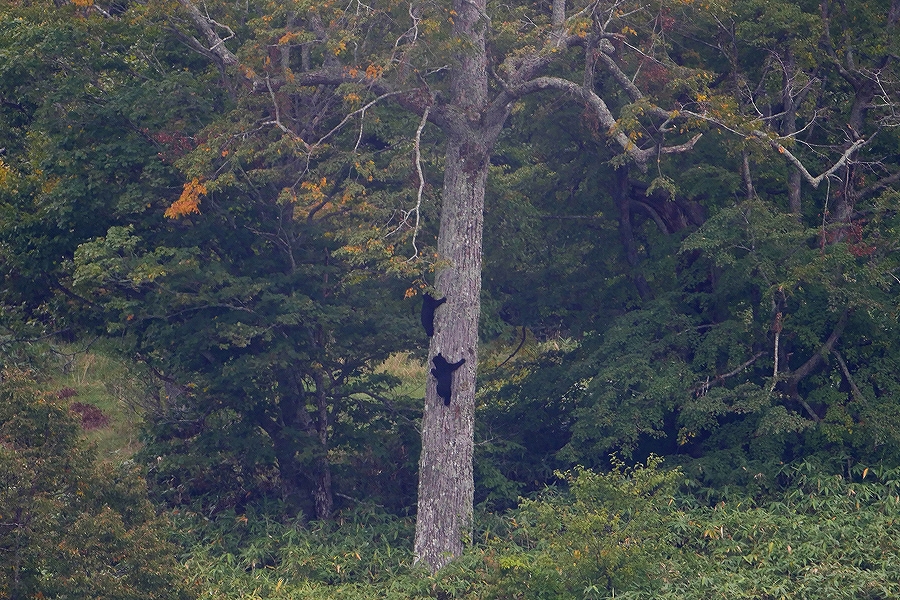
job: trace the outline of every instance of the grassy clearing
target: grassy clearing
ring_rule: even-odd
[[[391,355],[380,365],[376,368],[376,372],[383,372],[399,378],[402,382],[393,392],[398,396],[407,396],[413,398],[425,398],[425,383],[426,365],[419,361],[408,352],[399,352]]]
[[[140,386],[126,365],[101,351],[84,350],[80,345],[64,345],[56,348],[57,359],[48,370],[49,380],[43,384],[47,390],[67,399],[73,405],[81,404],[96,407],[108,418],[108,422],[85,430],[85,437],[96,445],[100,459],[119,462],[132,456],[139,448],[138,433],[141,419],[134,400],[140,392]]]

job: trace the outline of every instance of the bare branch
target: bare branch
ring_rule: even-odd
[[[625,91],[634,103],[643,98],[643,94],[625,73],[619,67],[613,58],[603,50],[602,45],[598,54],[599,59],[613,76],[616,81]]]
[[[412,245],[415,253],[406,261],[411,261],[418,257],[419,250],[417,246],[417,235],[420,225],[420,213],[424,189],[426,184],[421,162],[421,134],[428,120],[431,106],[426,106],[416,132],[414,140],[415,162],[419,183],[416,205],[411,209],[407,211],[400,211],[402,216],[396,226],[389,232],[384,237],[392,236],[406,226],[409,226],[409,221],[412,215],[415,215],[415,222],[413,226]]]
[[[514,97],[520,97],[535,92],[548,89],[555,89],[566,92],[582,100],[593,110],[601,126],[607,129],[611,136],[623,149],[643,172],[646,172],[648,162],[650,158],[663,154],[679,153],[691,150],[703,134],[698,134],[686,143],[675,146],[656,146],[644,149],[639,148],[629,137],[622,132],[617,130],[616,120],[603,99],[592,90],[568,80],[557,77],[544,76],[533,79],[511,89],[507,93]]]
[[[552,36],[555,40],[556,47],[559,47],[565,44],[565,22],[566,4],[565,0],[553,0],[552,3],[551,23],[553,30]]]
[[[734,369],[724,374],[716,375],[711,381],[709,378],[704,382],[689,389],[688,391],[698,397],[704,396],[713,385],[720,385],[724,384],[724,380],[738,374],[744,370],[766,353],[763,351],[759,351],[749,359]]]
[[[881,179],[870,186],[858,192],[857,197],[859,199],[870,197],[883,190],[900,181],[900,171],[899,171]]]
[[[742,177],[744,181],[746,192],[746,196],[747,200],[752,200],[755,196],[755,191],[753,185],[749,159],[749,153],[745,148],[742,152]]]
[[[794,400],[798,401],[810,416],[814,422],[818,423],[821,422],[821,418],[817,415],[810,405],[804,399],[798,395],[795,395]]]
[[[392,91],[380,95],[360,108],[347,114],[341,121],[314,143],[309,146],[310,151],[320,145],[338,131],[351,119],[357,115],[362,119],[368,109],[384,99],[402,94],[407,93],[407,89],[402,91]]]
[[[769,392],[771,394],[777,384],[779,368],[780,335],[783,327],[782,325],[783,313],[779,311],[776,315],[772,328],[775,334],[774,339],[774,363],[772,379],[772,383]],[[783,292],[779,287],[779,290],[783,297]]]
[[[425,109],[415,135],[415,156],[416,168],[419,179],[419,186],[417,192],[417,202],[414,209],[415,217],[415,224],[413,229],[412,244],[414,250],[414,254],[409,260],[415,259],[418,255],[418,249],[416,243],[416,237],[419,229],[420,219],[420,210],[425,182],[421,161],[421,152],[420,147],[421,135],[427,120],[430,109],[430,105]]]
[[[703,133],[698,133],[683,144],[671,146],[661,146],[656,149],[657,154],[674,154],[687,152],[691,150],[699,139],[702,137]],[[648,153],[652,155],[654,150],[652,148],[647,150]]]
[[[195,25],[202,32],[209,42],[210,46],[207,50],[211,52],[215,55],[226,65],[234,65],[238,64],[238,59],[225,45],[225,41],[234,36],[234,32],[230,28],[225,25],[218,23],[207,15],[203,15],[197,7],[189,0],[178,0],[181,5],[186,9]],[[224,39],[215,32],[214,25],[228,32],[228,37]]]
[[[267,75],[265,79],[267,89],[270,95],[274,109],[275,115],[274,124],[285,133],[286,133],[294,139],[304,145],[308,152],[311,150],[309,145],[281,122],[280,109],[268,75]]]
[[[521,349],[524,345],[526,341],[527,335],[527,329],[523,324],[522,329],[522,338],[519,344],[515,350],[502,362],[498,365],[495,369],[502,367],[514,357]]]
[[[832,353],[836,358],[844,376],[851,388],[852,394],[854,398],[857,402],[864,403],[865,399],[851,375],[846,363],[840,353],[836,350],[832,349]]]
[[[630,204],[635,207],[639,207],[645,210],[652,218],[661,232],[667,235],[671,233],[667,225],[657,211],[647,203],[639,200],[630,200]]]
[[[839,169],[844,166],[853,154],[874,138],[874,135],[866,139],[861,138],[856,140],[847,148],[839,159],[828,170],[817,176],[812,175],[798,158],[794,155],[777,140],[780,138],[773,138],[768,136],[765,132],[758,130],[754,130],[753,135],[759,139],[766,142],[774,149],[784,156],[803,176],[806,181],[815,188],[825,179],[831,176]]]
[[[849,310],[845,309],[841,315],[838,322],[829,337],[819,350],[814,354],[801,366],[790,374],[790,381],[795,385],[809,374],[832,350],[835,344],[841,335],[847,322]]]
[[[192,36],[187,34],[176,27],[171,26],[166,29],[174,34],[177,38],[186,44],[187,46],[203,56],[222,67],[221,63],[219,63],[219,57],[213,53],[195,38]]]

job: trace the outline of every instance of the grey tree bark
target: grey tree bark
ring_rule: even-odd
[[[462,553],[464,541],[471,538],[474,491],[473,467],[475,378],[477,367],[478,324],[480,311],[483,212],[490,153],[502,125],[488,126],[483,120],[488,91],[485,34],[485,0],[455,0],[454,38],[465,40],[464,49],[458,54],[451,74],[450,101],[443,111],[443,127],[448,134],[438,246],[439,260],[444,263],[436,278],[436,290],[448,300],[435,314],[435,331],[429,350],[429,361],[440,352],[449,362],[466,361],[453,375],[452,395],[449,406],[437,395],[435,378],[429,375],[422,426],[422,449],[419,466],[418,507],[414,555],[434,572]]]
[[[434,377],[429,377],[422,426],[422,452],[419,465],[418,509],[414,552],[417,559],[436,571],[461,554],[466,540],[471,538],[474,490],[473,469],[475,379],[477,366],[478,324],[480,309],[482,233],[485,190],[491,154],[514,101],[530,93],[553,90],[570,94],[573,100],[583,102],[606,130],[613,130],[616,120],[601,97],[593,89],[592,67],[580,84],[563,78],[538,76],[566,48],[585,45],[582,37],[565,35],[566,1],[554,0],[551,14],[553,27],[549,39],[555,50],[509,57],[492,73],[501,89],[489,99],[486,36],[489,20],[486,0],[453,0],[453,37],[461,44],[451,68],[449,99],[435,107],[431,119],[447,134],[441,220],[438,242],[439,259],[444,263],[436,277],[437,292],[448,300],[435,314],[435,331],[429,351],[429,361],[439,353],[454,363],[464,358],[466,362],[453,374],[452,399],[447,407],[437,395]],[[639,148],[623,132],[612,134],[612,141],[621,146],[641,170],[652,156],[690,150],[700,135],[681,145]],[[607,55],[605,63],[630,94],[642,95]],[[653,113],[663,120],[671,118],[671,113],[660,109]]]

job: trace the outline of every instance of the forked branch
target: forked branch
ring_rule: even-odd
[[[555,89],[565,92],[581,100],[593,111],[601,126],[611,133],[611,137],[615,140],[642,171],[646,173],[648,160],[661,154],[680,153],[690,151],[703,134],[699,133],[685,143],[673,146],[664,146],[658,145],[647,148],[639,148],[632,139],[623,132],[617,130],[617,124],[616,120],[603,99],[592,90],[571,81],[559,77],[546,76],[535,78],[507,91],[507,93],[519,97],[542,90]]]
[[[726,379],[740,373],[766,353],[763,351],[759,351],[746,361],[732,370],[726,373],[717,375],[712,379],[708,378],[706,381],[691,388],[688,391],[698,397],[705,396],[709,389],[716,385],[723,385]]]
[[[219,23],[214,20],[207,15],[203,15],[197,7],[189,0],[178,0],[181,6],[185,8],[194,24],[205,36],[210,46],[207,50],[216,56],[226,65],[234,65],[238,64],[238,59],[225,45],[225,41],[234,36],[234,32],[227,26]],[[223,29],[229,33],[228,37],[223,39],[216,31],[213,26]]]
[[[813,176],[807,169],[800,160],[779,142],[777,138],[769,137],[765,132],[758,130],[754,130],[753,135],[759,139],[765,141],[774,149],[785,157],[789,163],[795,167],[802,175],[807,182],[815,188],[825,179],[833,174],[847,163],[851,156],[873,139],[874,135],[866,139],[861,138],[856,140],[846,149],[842,155],[829,169],[817,176]]]

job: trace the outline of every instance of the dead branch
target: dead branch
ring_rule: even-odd
[[[189,0],[178,0],[188,13],[195,26],[203,33],[210,45],[206,50],[212,53],[226,65],[234,65],[238,64],[238,59],[225,45],[225,41],[234,36],[234,32],[227,26],[219,23],[212,19],[207,15],[203,15],[197,7]],[[229,33],[228,37],[224,39],[216,32],[213,26],[223,29]]]
[[[632,207],[644,209],[651,217],[659,229],[664,234],[669,235],[671,232],[669,228],[658,212],[648,203],[638,200],[632,200],[629,201]]]
[[[522,337],[520,342],[516,349],[502,362],[496,367],[498,369],[503,366],[513,358],[521,349],[524,345],[526,341],[527,335],[527,331],[525,326],[523,324],[522,329]]]
[[[267,74],[265,78],[266,86],[271,98],[275,115],[274,124],[283,132],[289,135],[295,141],[299,142],[304,145],[307,151],[312,151],[309,145],[281,122],[280,108],[269,78]]]
[[[773,138],[768,136],[765,132],[758,130],[754,130],[753,135],[759,139],[764,141],[786,158],[788,162],[796,168],[803,176],[806,181],[815,188],[825,179],[829,177],[846,164],[852,155],[872,140],[874,135],[866,139],[861,138],[856,140],[847,148],[839,159],[829,169],[817,176],[812,175],[798,158],[794,155],[777,140],[780,138]]]
[[[635,102],[643,98],[643,94],[625,73],[619,67],[612,57],[601,47],[601,51],[597,53],[599,59],[613,76],[616,81],[626,92],[633,102]]]
[[[818,416],[807,402],[796,393],[793,398],[795,400],[803,407],[813,420],[813,421],[817,423],[821,422],[821,418]]]
[[[314,143],[309,146],[311,151],[317,147],[341,129],[351,119],[357,115],[359,115],[361,119],[365,117],[365,112],[380,101],[393,96],[408,93],[410,90],[402,90],[400,91],[391,91],[380,95],[360,108],[347,114],[341,121]]]
[[[832,353],[835,357],[841,369],[841,370],[851,389],[852,395],[857,402],[864,403],[865,399],[850,373],[846,363],[840,353],[836,350],[832,349]]]
[[[899,171],[881,179],[870,186],[867,187],[857,193],[857,198],[862,199],[870,197],[900,181],[900,171]]]
[[[424,189],[426,184],[421,162],[421,135],[427,121],[431,107],[426,106],[416,132],[414,140],[415,162],[416,169],[419,180],[419,184],[417,192],[417,201],[415,207],[404,213],[402,218],[396,228],[388,235],[392,234],[408,223],[410,216],[415,214],[415,223],[413,227],[412,244],[415,253],[407,260],[411,261],[418,257],[417,236],[420,225],[420,212]]]
[[[845,309],[842,313],[837,324],[827,340],[816,353],[811,356],[804,364],[790,374],[790,382],[794,386],[811,372],[828,354],[832,352],[835,344],[840,337],[847,322],[849,314],[849,310]]]
[[[704,382],[689,389],[688,391],[698,397],[704,396],[713,385],[723,385],[725,380],[730,377],[737,375],[765,354],[765,351],[759,351],[749,359],[734,369],[724,374],[716,375],[711,381],[709,378]]]
[[[657,146],[641,149],[623,132],[617,130],[616,120],[603,99],[592,90],[568,80],[559,77],[545,76],[535,78],[510,89],[508,93],[515,97],[521,97],[534,92],[550,89],[560,90],[578,98],[593,110],[601,126],[607,129],[612,137],[635,163],[642,172],[646,172],[648,162],[651,158],[664,154],[679,153],[691,150],[703,133],[695,135],[690,141],[674,146]]]

